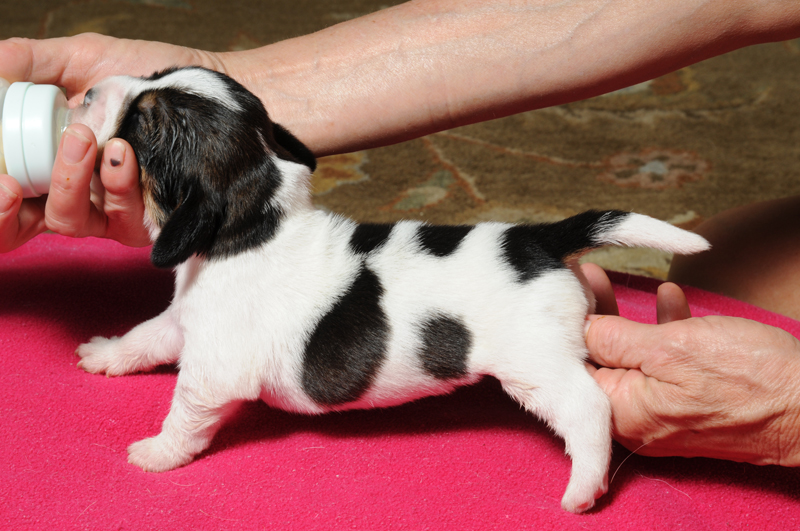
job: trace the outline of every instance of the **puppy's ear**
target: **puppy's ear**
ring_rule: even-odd
[[[283,155],[282,158],[294,161],[305,165],[313,172],[316,168],[316,159],[313,153],[298,139],[289,131],[279,124],[273,122],[273,135],[276,142],[280,149],[277,149],[279,156]]]
[[[190,186],[183,196],[182,202],[169,217],[163,226],[153,246],[151,253],[151,260],[154,265],[161,268],[170,268],[175,267],[189,258],[194,254],[205,254],[212,246],[221,223],[222,215],[219,209],[215,209],[206,199],[199,185]]]

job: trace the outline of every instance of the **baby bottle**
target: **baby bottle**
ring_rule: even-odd
[[[51,85],[38,85],[28,82],[17,82],[10,84],[0,77],[0,120],[2,124],[0,131],[0,173],[7,174],[15,178],[22,187],[24,197],[37,197],[48,193],[53,165],[61,137],[69,122],[71,115],[65,95],[58,87]]]

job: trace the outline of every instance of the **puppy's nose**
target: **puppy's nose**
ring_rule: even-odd
[[[95,96],[96,92],[94,88],[90,88],[85,95],[84,102],[83,100],[83,105],[86,106],[90,105]]]

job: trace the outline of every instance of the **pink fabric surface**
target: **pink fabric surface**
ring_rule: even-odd
[[[177,372],[172,368],[118,378],[89,375],[76,368],[75,346],[95,335],[117,335],[166,308],[172,292],[172,275],[149,266],[147,249],[129,249],[109,241],[68,239],[44,234],[16,251],[0,256],[0,339],[4,364],[0,379],[2,426],[0,433],[0,525],[13,529],[303,529],[711,529],[800,529],[800,481],[796,470],[702,459],[629,457],[629,451],[615,444],[610,473],[615,474],[609,493],[590,514],[577,516],[562,512],[559,504],[571,469],[561,441],[504,395],[495,381],[488,380],[445,397],[426,399],[397,408],[308,417],[271,410],[262,403],[248,404],[218,435],[210,448],[186,467],[162,474],[146,473],[126,463],[126,446],[158,432],[168,410]],[[784,328],[800,338],[800,323],[700,290],[687,291],[695,315],[726,314],[753,318]],[[622,314],[640,321],[653,322],[655,281],[614,275]]]

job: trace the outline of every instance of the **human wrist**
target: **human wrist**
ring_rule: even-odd
[[[331,146],[335,141],[332,135],[321,132],[322,116],[314,109],[323,104],[323,98],[315,88],[324,74],[318,71],[313,63],[313,52],[309,51],[310,36],[305,36],[249,50],[220,53],[216,55],[222,71],[239,82],[262,101],[272,121],[287,128],[318,156],[334,152],[337,148]]]

